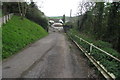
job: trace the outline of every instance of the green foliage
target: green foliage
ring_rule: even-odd
[[[4,15],[8,14],[9,13],[19,13],[18,3],[16,2],[3,2],[3,4],[2,9],[4,10],[2,10]]]
[[[89,52],[89,50],[90,46],[86,43],[82,41],[79,40],[81,39],[76,38],[75,35],[77,35],[87,41],[94,44],[95,45],[100,48],[104,50],[114,56],[118,58],[119,60],[120,58],[120,54],[116,51],[113,49],[112,50],[112,45],[110,43],[99,40],[95,40],[95,38],[94,37],[89,35],[90,36],[84,35],[86,34],[81,33],[78,31],[74,29],[72,29],[67,33],[71,35],[71,36],[76,42],[86,50]],[[92,56],[98,61],[110,72],[114,74],[117,78],[120,77],[120,70],[119,72],[120,68],[120,63],[112,58],[108,56],[104,53],[100,51],[95,48],[94,47],[91,53]],[[72,33],[72,35],[70,34],[71,33]]]
[[[62,16],[57,16],[55,17],[49,17],[49,19],[62,19]]]
[[[69,26],[72,27],[75,25],[71,22],[67,22],[66,21],[65,26]]]
[[[0,62],[2,58],[2,28],[0,26]]]
[[[107,32],[105,36],[107,41],[111,42],[113,45],[113,47],[119,51],[120,51],[120,50],[119,46],[118,46],[120,42],[119,37],[120,39],[120,23],[119,25],[120,21],[120,9],[119,11],[120,5],[119,6],[120,2],[115,2],[111,3],[111,4],[108,17],[108,23]]]
[[[3,43],[3,53],[2,55],[3,59],[8,57],[14,54],[15,53],[16,53],[22,49],[27,45],[47,35],[47,33],[42,27],[37,24],[33,22],[28,20],[29,19],[24,18],[26,19],[21,20],[20,17],[16,16],[13,16],[11,20],[10,19],[8,23],[3,25],[2,28],[2,37],[3,41],[2,39]]]
[[[38,7],[34,5],[32,8],[32,5],[29,5],[29,8],[26,14],[26,17],[31,20],[40,25],[45,29],[47,30],[48,28],[48,21],[46,17],[43,12],[42,12],[37,8]]]
[[[47,25],[48,27],[48,21],[46,17],[43,12],[40,11],[35,3],[33,1],[31,4],[27,4],[26,2],[21,3],[15,2],[3,2],[3,7],[2,5],[3,9],[3,14],[5,15],[10,13],[14,13],[21,16],[21,13],[20,12],[22,12],[22,18],[25,17],[26,17],[30,20],[35,22],[36,23],[40,25],[45,29],[47,30],[48,29]],[[19,7],[20,7],[20,11],[19,12]]]
[[[120,51],[120,44],[119,46],[120,42],[120,9],[119,11],[120,5],[119,6],[120,2],[104,3],[106,2],[96,2],[96,3],[92,10],[90,11],[85,12],[82,16],[82,18],[80,14],[79,18],[78,23],[79,21],[78,28],[76,28],[80,30],[79,31],[84,33],[88,35],[90,35],[88,34],[94,35],[94,36],[96,40],[101,40],[111,43],[111,47],[112,47],[118,51],[119,53]]]

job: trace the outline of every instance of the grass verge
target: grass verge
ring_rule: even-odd
[[[48,33],[39,25],[25,18],[23,20],[18,16],[13,16],[11,20],[8,20],[10,21],[6,24],[2,25],[2,41],[3,45],[2,52],[2,58],[4,59],[16,53],[22,49],[29,44],[39,39],[48,35]]]

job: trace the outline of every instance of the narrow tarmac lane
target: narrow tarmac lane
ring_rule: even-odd
[[[63,33],[55,32],[50,31],[50,35],[36,42],[25,49],[19,53],[4,61],[3,62],[3,69],[2,67],[3,73],[3,78],[21,78],[19,77],[26,78],[91,78],[92,77],[96,78],[96,75],[94,74],[94,70],[90,69],[87,64],[87,62],[84,58],[79,55],[81,53],[76,47],[76,46],[71,43],[71,42],[67,40],[67,38]]]

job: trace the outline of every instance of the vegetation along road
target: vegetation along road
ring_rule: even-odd
[[[45,13],[41,11],[42,6],[37,4],[39,3],[33,1],[35,0],[30,0],[30,3],[24,2],[2,2],[2,6],[0,8],[0,17],[5,17],[2,19],[0,18],[0,23],[2,27],[0,27],[1,32],[0,41],[1,45],[0,46],[2,53],[2,61],[3,59],[2,68],[2,77],[5,78],[93,78],[102,80],[107,79],[112,80],[116,80],[120,78],[120,21],[120,1],[116,2],[109,0],[107,2],[101,1],[103,2],[88,2],[81,0],[81,2],[77,3],[76,7],[77,13],[71,8],[65,8],[67,4],[74,4],[70,1],[61,6],[60,5],[61,9],[57,9],[58,5],[54,7],[54,4],[61,4],[58,2],[53,4],[53,8],[49,7],[45,11]],[[9,15],[12,14],[12,15],[9,19],[4,15]],[[54,12],[51,14],[53,15],[48,14],[50,12]],[[53,10],[55,8],[60,11]],[[58,13],[62,13],[62,14],[58,15]],[[78,14],[75,16],[72,14]],[[52,5],[48,2],[50,6]],[[63,13],[61,11],[66,11]],[[64,1],[59,1],[62,2]],[[66,15],[69,14],[71,15]]]
[[[93,73],[95,73],[94,70],[89,68],[87,64],[87,60],[86,60],[81,56],[80,55],[81,52],[73,45],[63,33],[50,31],[50,33],[47,37],[43,38],[32,44],[28,47],[22,51],[8,59],[3,61],[3,78],[16,78],[20,77],[27,78],[88,78],[92,77],[96,78],[98,76]],[[52,30],[51,28],[50,30]]]

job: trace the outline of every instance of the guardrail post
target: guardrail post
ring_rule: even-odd
[[[93,43],[91,43],[90,46],[90,54],[92,51],[93,47]]]

